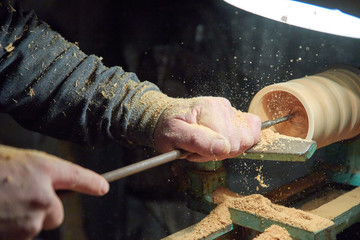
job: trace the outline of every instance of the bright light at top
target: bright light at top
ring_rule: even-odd
[[[230,4],[246,11],[274,20],[291,25],[326,33],[355,38],[360,38],[360,19],[351,15],[347,14],[335,9],[330,9],[298,1],[286,0],[223,0]]]

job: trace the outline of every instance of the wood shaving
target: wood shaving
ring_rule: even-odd
[[[33,88],[30,88],[29,91],[28,95],[31,97],[35,96],[35,93]]]
[[[4,48],[7,52],[11,52],[15,49],[15,45],[14,47],[12,43],[11,43]]]
[[[259,173],[255,178],[259,183],[260,186],[264,188],[268,188],[270,186],[264,183],[264,181],[263,176]]]
[[[286,229],[277,225],[273,225],[268,228],[261,234],[252,240],[290,240],[292,239]]]
[[[258,174],[255,178],[259,183],[260,186],[264,188],[268,188],[270,186],[264,183],[264,178],[262,172],[262,167],[264,166],[260,166],[260,167],[255,170],[259,173]]]
[[[261,131],[260,141],[252,148],[255,150],[265,151],[268,150],[268,147],[281,137],[284,136],[278,133],[277,133],[270,129],[265,129]]]

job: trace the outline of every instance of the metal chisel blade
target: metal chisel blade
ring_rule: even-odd
[[[255,159],[262,160],[285,161],[305,161],[311,157],[315,151],[317,147],[316,141],[296,138],[286,136],[282,137],[281,136],[270,144],[262,146],[256,145],[249,149],[244,153],[237,158]],[[277,119],[265,121],[261,124],[261,129],[265,129],[274,125],[291,119],[295,115],[291,114]]]
[[[272,143],[267,145],[263,147],[259,147],[256,145],[248,150],[237,158],[255,159],[260,160],[285,161],[293,161],[302,162],[308,160],[314,153],[317,147],[316,141],[297,138],[293,138],[287,137],[282,138],[280,137]]]

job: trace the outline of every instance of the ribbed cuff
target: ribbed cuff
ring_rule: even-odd
[[[142,95],[139,99],[136,104],[133,105],[129,120],[129,124],[127,130],[127,140],[142,145],[151,147],[155,147],[154,138],[154,133],[156,125],[163,111],[173,102],[177,99],[169,97],[161,92],[155,91],[148,91]]]

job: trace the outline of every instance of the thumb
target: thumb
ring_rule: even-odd
[[[55,158],[54,164],[52,166],[50,177],[51,177],[54,189],[57,190],[71,190],[82,193],[91,195],[95,195],[99,196],[107,193],[109,189],[109,183],[100,175],[88,169],[84,168],[80,166],[57,158],[53,156],[49,156]]]

